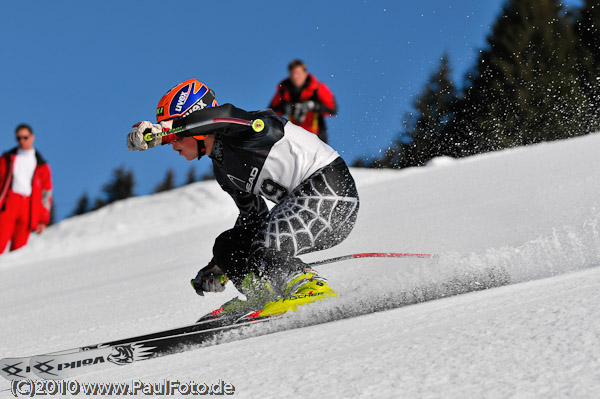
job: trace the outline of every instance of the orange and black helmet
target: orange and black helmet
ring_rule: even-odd
[[[218,106],[214,92],[205,85],[197,80],[192,78],[177,85],[168,91],[160,100],[157,106],[156,112],[157,122],[165,121],[179,117],[184,117],[195,111],[210,107]]]

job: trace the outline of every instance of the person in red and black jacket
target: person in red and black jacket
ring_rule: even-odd
[[[52,197],[52,186],[50,166],[33,146],[35,138],[31,127],[22,123],[15,130],[18,146],[2,155],[0,159],[0,253],[4,252],[9,240],[11,242],[10,251],[15,250],[26,245],[31,231],[36,231],[39,235],[44,231],[50,220],[50,212]]]
[[[300,60],[294,60],[288,66],[290,76],[278,85],[277,91],[272,100],[269,107],[279,114],[284,115],[293,123],[317,135],[323,142],[328,143],[326,124],[325,126],[324,116],[332,116],[337,114],[337,105],[333,94],[325,84],[318,81],[312,74],[308,73],[306,65]]]

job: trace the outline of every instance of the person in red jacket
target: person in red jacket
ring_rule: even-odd
[[[337,114],[337,106],[333,94],[325,84],[318,81],[312,74],[308,73],[306,65],[300,60],[294,60],[288,65],[289,77],[280,83],[269,107],[280,115],[285,116],[293,123],[317,135],[323,142],[328,143],[326,124],[325,126],[324,116],[332,116]]]
[[[13,251],[26,245],[31,231],[35,231],[39,234],[43,233],[50,220],[50,212],[52,196],[52,190],[51,173],[49,165],[33,146],[35,137],[32,129],[29,125],[21,124],[15,130],[18,146],[0,156],[0,253],[4,252],[9,240],[11,243],[10,250]]]

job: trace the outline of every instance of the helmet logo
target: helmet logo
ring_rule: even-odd
[[[182,118],[186,117],[191,113],[196,111],[201,110],[207,107],[207,106],[203,101],[201,98],[197,103],[193,105],[193,107],[184,114],[183,113]]]
[[[177,112],[181,112],[182,111],[182,107],[184,104],[186,99],[189,92],[183,91],[182,91],[179,96],[175,109]]]

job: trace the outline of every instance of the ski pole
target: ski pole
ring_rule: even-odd
[[[259,132],[263,130],[264,126],[264,122],[260,119],[250,120],[252,121],[236,118],[215,118],[181,126],[180,127],[163,132],[151,133],[151,129],[147,129],[144,133],[144,141],[150,141],[156,138],[174,134],[179,134],[197,128],[219,123],[226,123],[249,126],[252,126],[253,130]]]
[[[404,253],[403,253],[356,253],[358,254],[353,254],[341,256],[314,262],[308,263],[309,266],[314,266],[332,263],[344,260],[372,257],[379,257],[402,258],[434,258],[439,255],[432,254]]]

